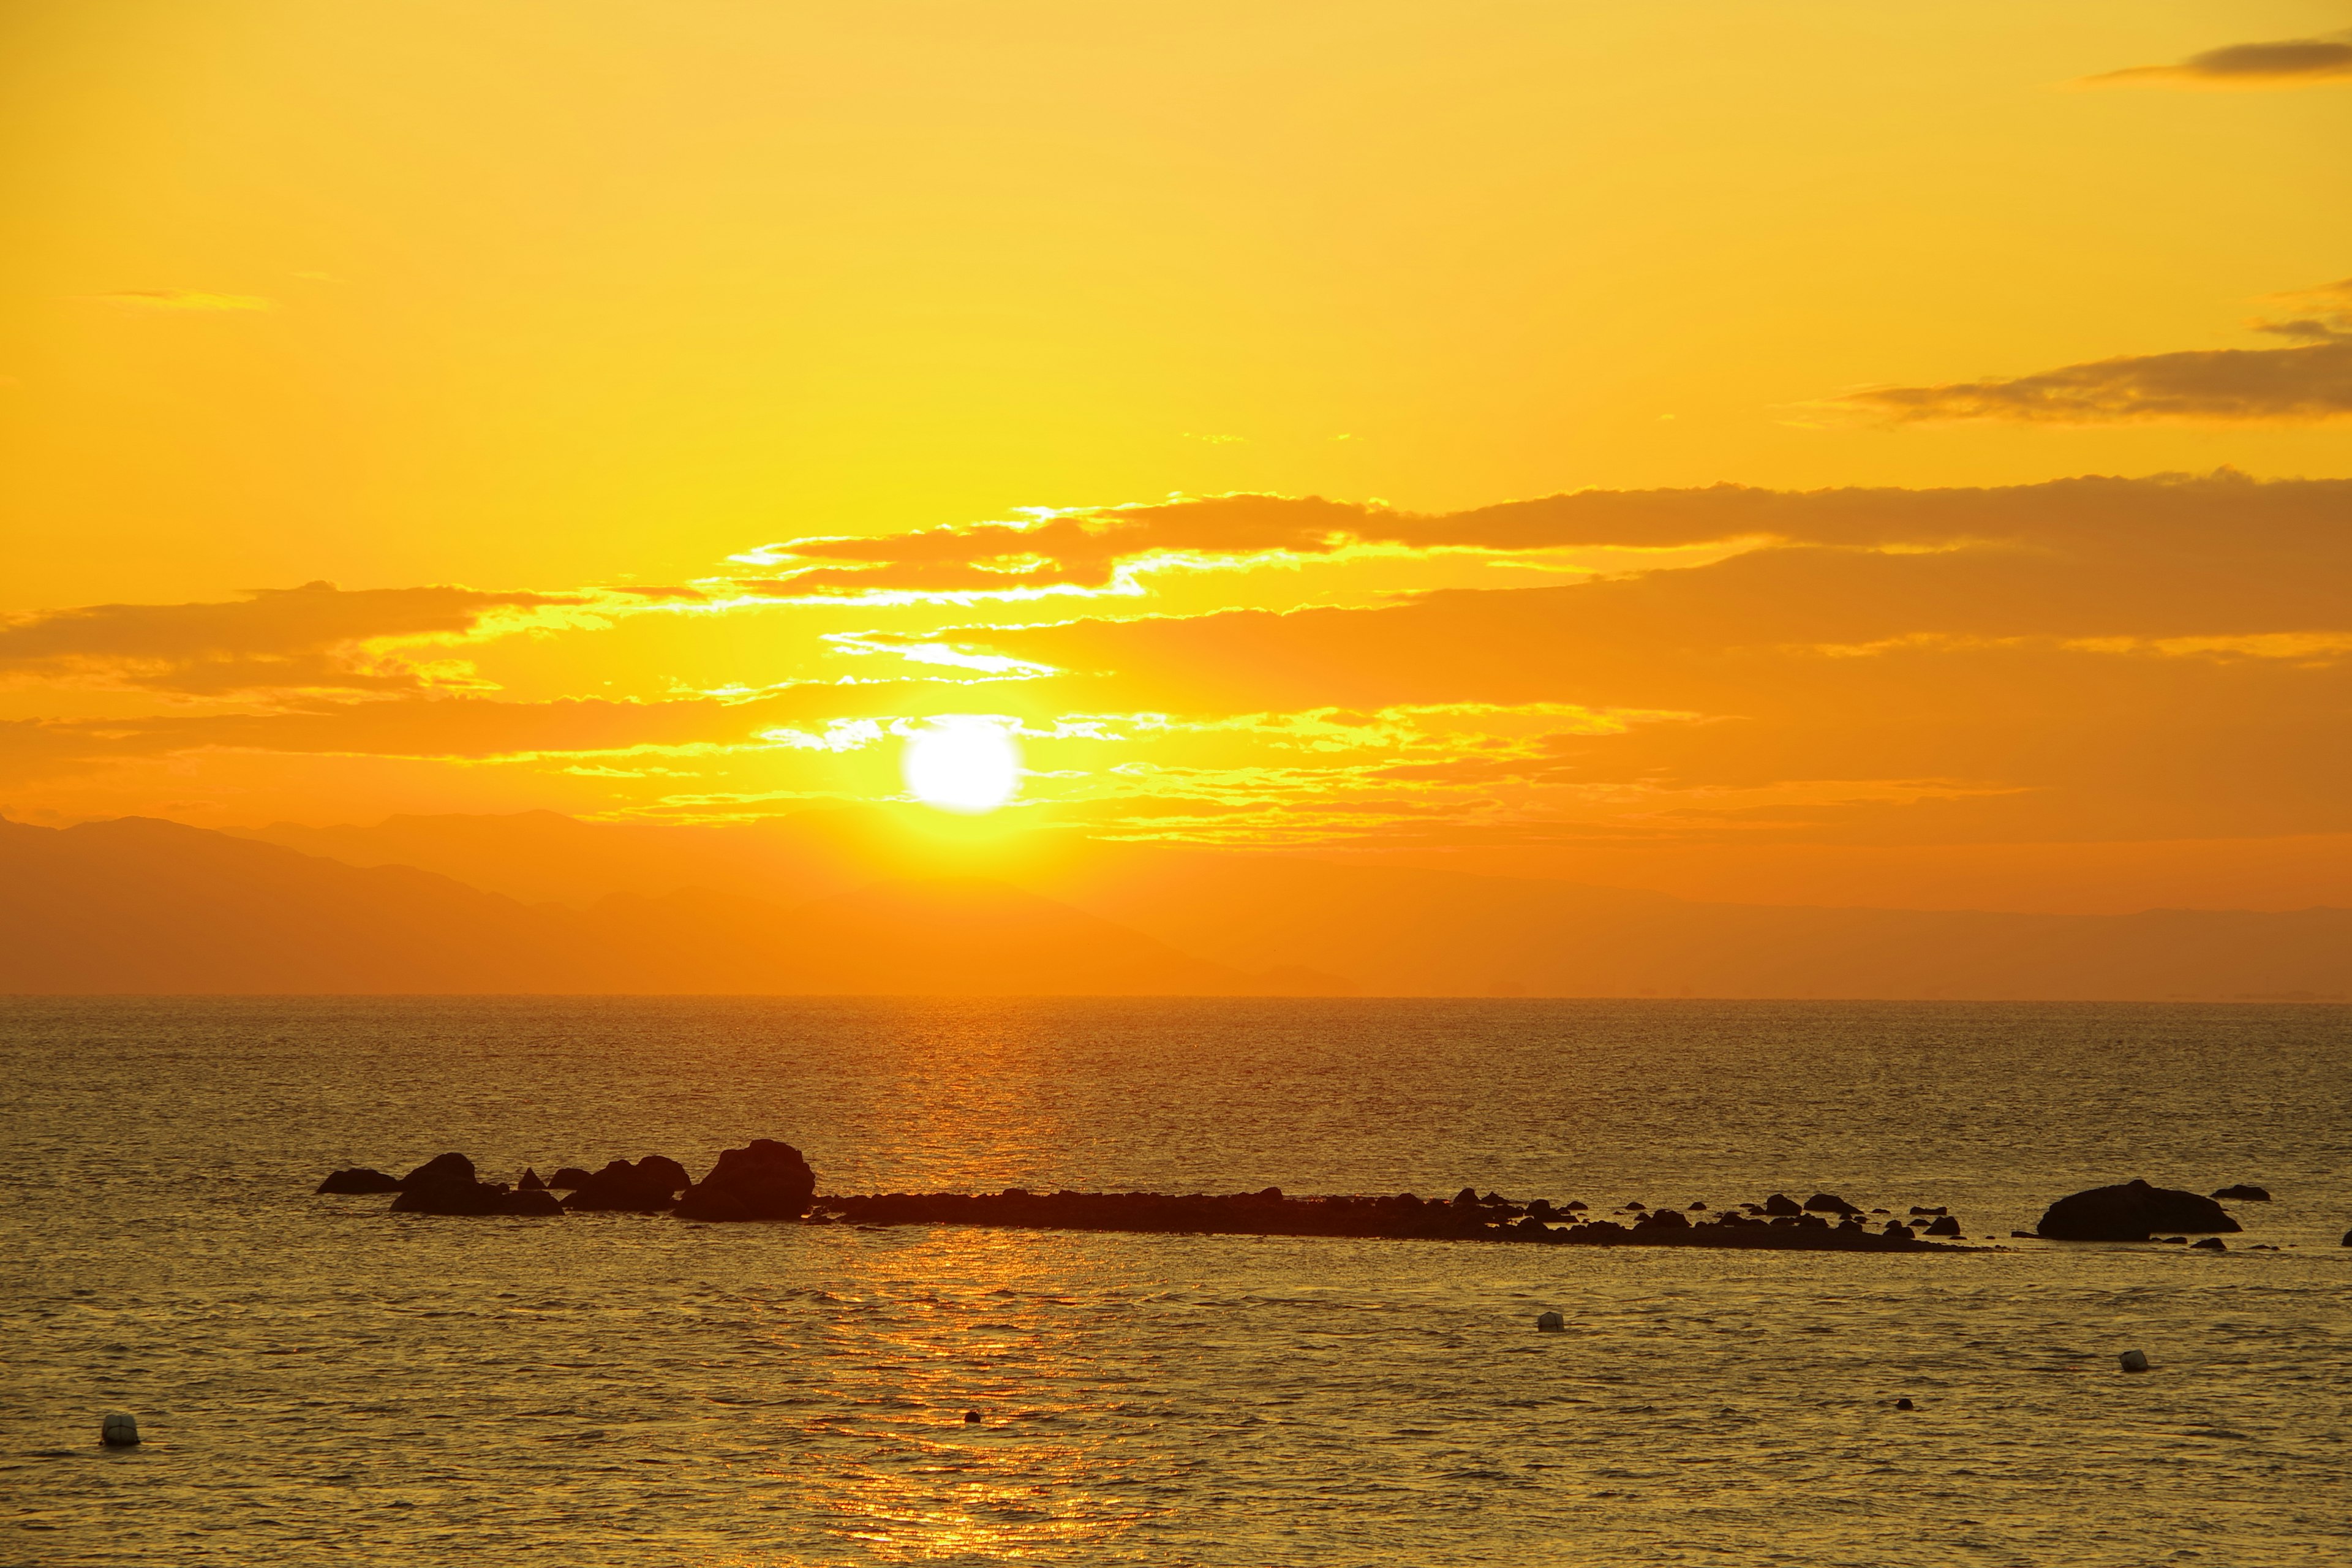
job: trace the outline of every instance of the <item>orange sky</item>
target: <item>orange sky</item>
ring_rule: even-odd
[[[935,715],[999,715],[1032,770],[1000,826],[1364,854],[1745,899],[2050,909],[2352,902],[2352,13],[2340,5],[2054,0],[1895,7],[1870,0],[1282,4],[648,0],[21,0],[0,16],[9,245],[0,251],[0,806],[35,822],[140,812],[213,826],[547,807],[594,817],[718,821],[898,795],[902,739]]]

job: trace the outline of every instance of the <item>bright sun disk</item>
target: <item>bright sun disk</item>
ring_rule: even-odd
[[[1021,761],[1017,745],[1004,728],[993,721],[963,715],[933,720],[933,726],[909,736],[902,752],[902,772],[908,788],[919,799],[940,809],[975,814],[992,811],[1011,799],[1020,786]]]

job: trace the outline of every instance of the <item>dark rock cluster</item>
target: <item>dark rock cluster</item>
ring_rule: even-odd
[[[677,1204],[681,1218],[724,1221],[796,1218],[807,1212],[814,1194],[815,1174],[796,1149],[772,1140],[757,1139],[745,1148],[723,1151],[716,1166],[703,1181],[688,1187]]]
[[[1025,1228],[1161,1233],[1449,1239],[1592,1246],[1674,1246],[1885,1252],[1950,1251],[1951,1247],[1915,1237],[1902,1224],[1870,1231],[1849,1205],[1839,1225],[1783,1199],[1788,1213],[1775,1213],[1769,1201],[1694,1221],[1685,1211],[1627,1203],[1621,1211],[1635,1216],[1629,1225],[1607,1219],[1564,1223],[1581,1204],[1556,1205],[1547,1199],[1521,1203],[1466,1189],[1451,1201],[1412,1195],[1290,1198],[1275,1189],[1230,1195],[1060,1192],[1044,1194],[1017,1188],[993,1194],[894,1194],[827,1199],[824,1205],[853,1223],[871,1225],[970,1225]]]
[[[745,1148],[724,1151],[709,1176],[698,1185],[681,1163],[660,1154],[613,1161],[595,1173],[566,1165],[544,1182],[530,1168],[514,1185],[478,1180],[472,1161],[461,1153],[445,1152],[397,1179],[367,1167],[334,1172],[315,1190],[321,1194],[397,1193],[393,1212],[456,1215],[561,1215],[568,1212],[677,1213],[687,1218],[719,1221],[798,1218],[808,1213],[815,1175],[796,1149],[771,1140],[757,1139]]]
[[[2052,1240],[2147,1241],[2158,1231],[2177,1231],[2192,1234],[2235,1233],[2242,1228],[2214,1199],[2186,1191],[2156,1187],[2138,1178],[2128,1183],[2091,1189],[2066,1196],[2051,1205],[2037,1226],[2036,1235]]]
[[[504,1184],[479,1181],[469,1158],[453,1152],[437,1156],[399,1180],[400,1194],[392,1205],[394,1212],[459,1215],[543,1215],[560,1214],[562,1210],[551,1195],[543,1192],[511,1190]]]

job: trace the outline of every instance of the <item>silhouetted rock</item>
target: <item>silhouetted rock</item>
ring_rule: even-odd
[[[516,1191],[520,1192],[537,1192],[545,1190],[547,1185],[536,1173],[533,1168],[528,1167],[516,1184]]]
[[[2051,1205],[2037,1226],[2037,1234],[2044,1238],[2074,1240],[2145,1241],[2158,1229],[2201,1233],[2239,1231],[2242,1227],[2212,1199],[2185,1191],[2155,1187],[2137,1178],[2130,1183],[2092,1189],[2064,1197]]]
[[[648,1154],[635,1163],[635,1171],[646,1179],[666,1183],[670,1193],[681,1192],[692,1184],[692,1178],[684,1166],[677,1162],[656,1154]]]
[[[1802,1206],[1784,1194],[1776,1193],[1769,1196],[1762,1206],[1762,1212],[1769,1215],[1779,1216],[1795,1215],[1802,1212]]]
[[[1918,1205],[1912,1205],[1907,1212],[1913,1216],[1942,1216],[1948,1211],[1943,1205],[1931,1208]]]
[[[495,1212],[511,1215],[536,1216],[561,1216],[565,1212],[562,1203],[552,1193],[543,1189],[520,1190],[501,1194],[503,1202]]]
[[[2258,1185],[2241,1184],[2225,1187],[2211,1194],[2210,1197],[2219,1200],[2272,1202],[2272,1194],[2265,1189]]]
[[[1475,1241],[1526,1245],[1688,1247],[1885,1252],[1948,1251],[1949,1247],[1917,1239],[1900,1227],[1886,1235],[1872,1233],[1852,1216],[1833,1230],[1820,1215],[1783,1216],[1769,1223],[1735,1214],[1694,1223],[1682,1210],[1648,1210],[1631,1226],[1605,1220],[1555,1229],[1531,1215],[1510,1224],[1490,1223],[1514,1205],[1465,1211],[1444,1200],[1423,1204],[1407,1197],[1263,1198],[1262,1194],[1176,1195],[1139,1193],[1005,1194],[899,1194],[828,1198],[825,1205],[856,1225],[971,1226],[1170,1234],[1240,1234]]]
[[[1947,1215],[1937,1218],[1926,1227],[1926,1234],[1931,1237],[1957,1237],[1962,1234],[1960,1226],[1956,1217]]]
[[[2352,1230],[2347,1230],[2339,1245],[2344,1247],[2352,1247]]]
[[[657,1212],[670,1208],[676,1202],[667,1170],[647,1169],[625,1160],[614,1160],[596,1173],[562,1202],[568,1210],[590,1212]]]
[[[436,1156],[408,1173],[399,1180],[402,1190],[411,1190],[421,1184],[431,1184],[447,1182],[470,1182],[476,1180],[476,1172],[472,1162],[462,1153],[449,1152]]]
[[[565,1191],[576,1190],[586,1185],[593,1179],[591,1173],[580,1167],[565,1166],[558,1169],[546,1184],[549,1188]]]
[[[2190,1245],[2190,1249],[2215,1251],[2227,1251],[2227,1245],[2217,1237],[2209,1236]]]
[[[314,1191],[318,1194],[366,1194],[399,1191],[402,1187],[401,1180],[378,1170],[362,1167],[341,1170],[331,1173]]]
[[[509,1195],[503,1184],[478,1181],[472,1162],[463,1154],[452,1152],[437,1156],[400,1178],[400,1193],[392,1206],[394,1212],[458,1215],[478,1215],[500,1213]]]
[[[681,1218],[715,1221],[774,1220],[798,1218],[807,1211],[814,1194],[815,1175],[796,1148],[768,1139],[755,1139],[746,1147],[723,1151],[709,1177],[687,1189],[677,1208]],[[1281,1202],[1278,1193],[1270,1200],[1263,1194],[1247,1195],[1248,1207],[1262,1207]],[[1034,1202],[1025,1192],[1019,1198]]]
[[[1859,1214],[1860,1210],[1839,1196],[1824,1192],[1817,1192],[1806,1200],[1802,1205],[1803,1210],[1820,1213],[1843,1215]]]

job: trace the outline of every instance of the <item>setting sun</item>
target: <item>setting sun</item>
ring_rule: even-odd
[[[976,814],[995,810],[1011,799],[1020,787],[1021,765],[1018,747],[1003,728],[992,720],[953,715],[935,721],[935,727],[917,732],[906,741],[901,765],[908,788],[918,799],[940,809]]]

